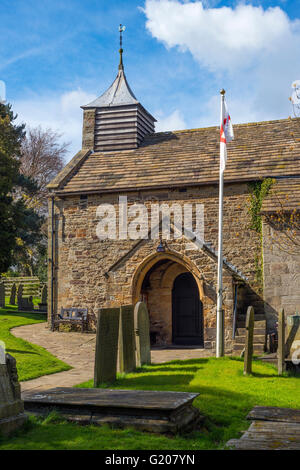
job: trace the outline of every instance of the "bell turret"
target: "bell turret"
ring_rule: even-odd
[[[137,148],[143,140],[144,136],[154,132],[154,124],[156,120],[141,104],[136,98],[129,85],[125,75],[123,63],[122,32],[124,30],[120,24],[120,62],[117,77],[109,88],[99,97],[87,105],[82,106],[84,111],[83,134],[83,140],[82,144],[83,148],[93,148],[94,151],[108,151],[132,149]]]

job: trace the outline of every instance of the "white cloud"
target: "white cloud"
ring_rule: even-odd
[[[165,116],[158,112],[154,114],[157,116],[157,122],[155,126],[156,133],[157,132],[159,132],[186,129],[186,124],[179,110],[176,110],[169,115]]]
[[[197,60],[212,70],[239,68],[246,67],[254,60],[259,52],[272,53],[282,47],[284,42],[294,40],[294,35],[298,36],[299,41],[300,25],[299,20],[292,22],[284,12],[278,7],[265,10],[261,7],[254,7],[250,5],[239,5],[234,9],[228,7],[214,8],[204,8],[202,1],[181,3],[177,0],[146,0],[145,13],[147,17],[146,26],[154,37],[162,41],[169,47],[178,46],[183,50],[189,50]]]
[[[18,121],[26,123],[29,127],[36,127],[40,126],[44,129],[50,128],[62,134],[62,141],[70,142],[68,161],[81,148],[82,130],[82,110],[80,106],[88,103],[97,97],[80,89],[76,89],[62,94],[58,96],[43,96],[33,95],[24,100],[17,100],[13,102],[13,111],[18,114]]]
[[[238,111],[236,118],[242,121],[287,117],[291,110],[288,100],[291,82],[299,77],[300,23],[299,19],[291,20],[283,10],[278,7],[265,9],[247,4],[240,4],[235,7],[206,8],[203,1],[155,0],[146,0],[144,11],[147,19],[146,26],[154,38],[164,43],[167,48],[178,47],[181,52],[189,51],[198,63],[212,75],[217,82],[229,89],[236,100],[235,107]]]

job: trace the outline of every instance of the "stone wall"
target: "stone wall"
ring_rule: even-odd
[[[90,327],[94,328],[96,315],[99,308],[110,307],[131,303],[133,299],[133,280],[137,267],[148,257],[155,254],[159,240],[99,240],[96,234],[97,223],[96,210],[98,205],[104,203],[114,204],[118,212],[118,194],[94,195],[83,198],[75,196],[56,199],[55,208],[56,247],[55,252],[56,279],[54,293],[54,311],[59,311],[61,307],[88,307]],[[249,278],[249,290],[255,294],[259,286],[256,280],[256,270],[255,259],[260,257],[261,250],[259,234],[249,229],[248,198],[248,184],[230,184],[225,186],[224,197],[224,256]],[[215,323],[217,264],[213,258],[181,238],[167,241],[167,251],[174,253],[181,259],[186,259],[186,266],[192,266],[193,274],[203,282],[203,303],[206,346],[214,346],[215,336]],[[161,203],[204,203],[205,233],[205,241],[210,242],[217,250],[218,222],[218,187],[210,185],[183,190],[176,189],[153,191],[133,192],[128,194],[128,205],[141,202],[149,205],[151,200]],[[233,279],[231,274],[224,268],[224,306],[226,313],[226,332],[228,346],[231,342],[233,302]],[[245,313],[246,306],[240,305],[240,312]],[[51,235],[49,239],[49,249],[51,246]],[[51,234],[51,222],[48,229]],[[49,291],[51,286],[49,275]]]
[[[82,143],[82,148],[85,149],[94,149],[94,136],[95,130],[94,132],[95,124],[95,109],[85,109],[83,112],[83,122]]]
[[[267,223],[263,222],[263,259],[265,311],[269,331],[274,330],[279,310],[283,307],[285,311],[285,315],[292,315],[300,311],[300,256],[299,249],[300,237],[298,240],[298,246],[289,242],[288,238],[282,232],[278,232]]]

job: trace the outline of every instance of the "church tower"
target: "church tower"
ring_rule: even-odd
[[[154,132],[154,128],[156,120],[141,104],[136,98],[131,89],[128,83],[125,75],[123,62],[122,33],[125,28],[120,25],[120,60],[117,77],[109,88],[99,97],[87,105],[81,106],[84,112],[83,119],[83,134],[82,147],[92,149],[97,152],[124,150],[137,148],[141,143],[146,135]]]

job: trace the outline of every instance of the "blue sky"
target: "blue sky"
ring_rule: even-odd
[[[287,117],[293,113],[288,99],[292,81],[300,78],[300,25],[299,0],[264,1],[172,0],[46,0],[0,0],[1,11],[0,77],[6,84],[7,100],[12,103],[21,120],[32,126],[50,127],[62,133],[63,139],[71,142],[69,159],[80,147],[82,113],[80,107],[106,90],[116,76],[118,61],[118,26],[120,22],[126,25],[124,36],[124,61],[127,78],[137,98],[158,119],[157,130],[168,130],[216,125],[219,118],[219,89],[223,87],[227,90],[227,101],[234,123]]]

